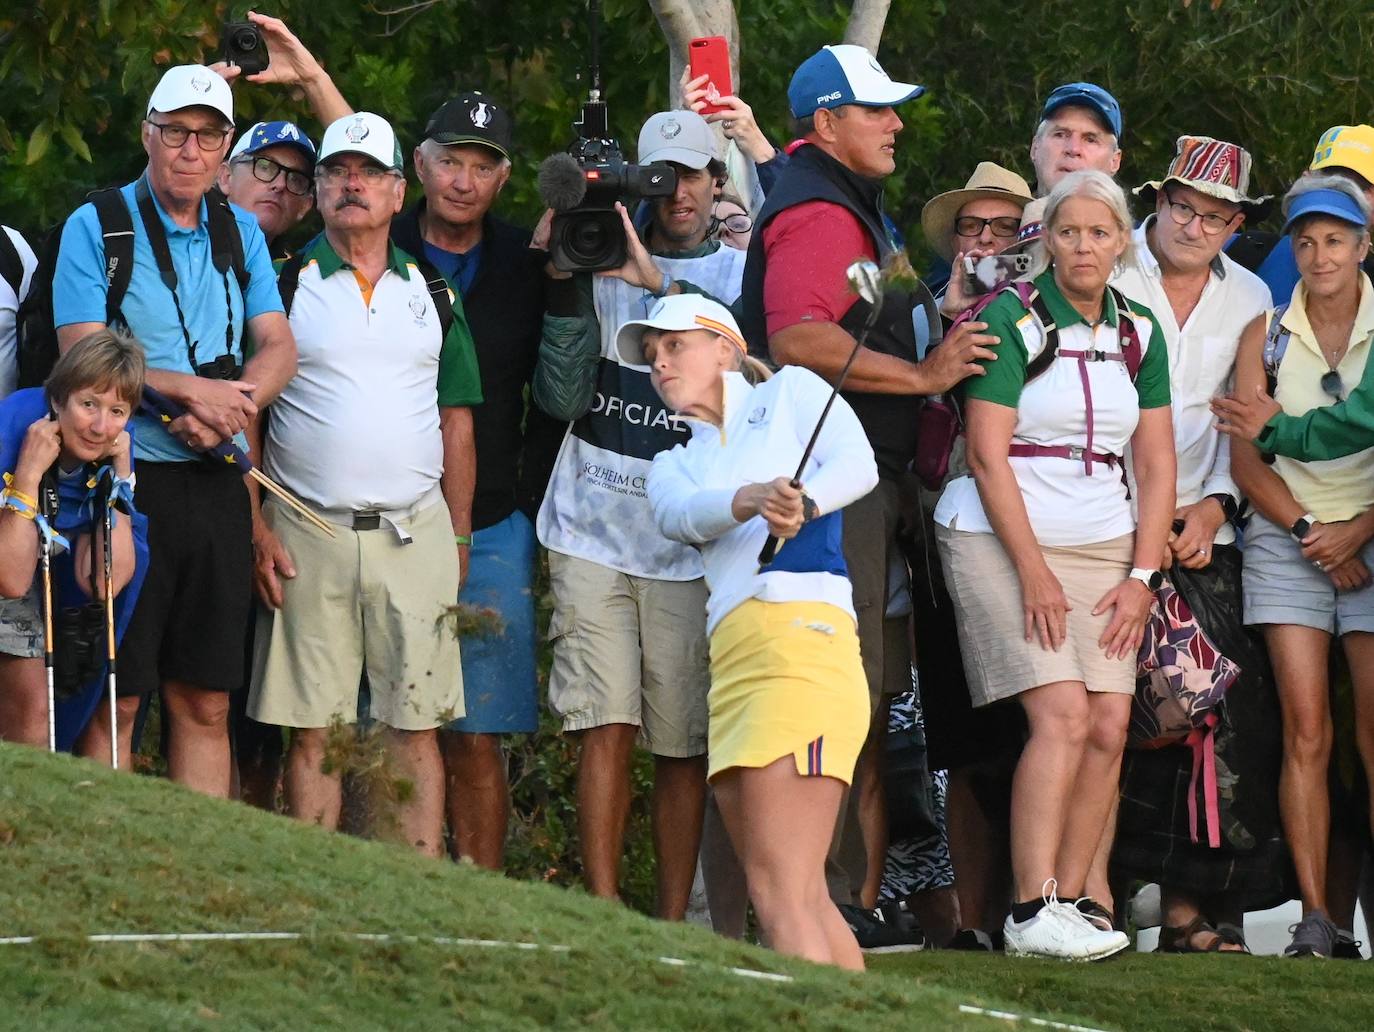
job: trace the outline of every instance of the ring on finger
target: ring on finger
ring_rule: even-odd
[[[1324,570],[1324,564],[1318,560],[1314,562],[1315,567],[1319,570]]]

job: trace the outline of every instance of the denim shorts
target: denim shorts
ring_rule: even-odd
[[[9,599],[0,599],[0,654],[24,658],[41,658],[44,654],[43,624],[37,580],[26,595],[19,598]]]
[[[1374,632],[1374,583],[1354,591],[1337,591],[1330,578],[1302,556],[1300,544],[1286,531],[1256,512],[1246,527],[1244,538],[1242,583],[1244,604],[1244,620],[1247,625],[1292,625],[1309,627],[1339,636],[1351,632]],[[1374,541],[1362,548],[1361,559],[1374,571]]]

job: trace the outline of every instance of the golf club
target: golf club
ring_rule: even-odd
[[[113,528],[113,498],[115,487],[113,469],[108,472],[103,499],[102,523],[103,529],[103,566],[104,600],[106,631],[106,648],[111,746],[111,766],[114,771],[119,769],[119,756],[117,714],[116,643],[114,615],[113,564],[112,540]]]
[[[870,305],[864,325],[847,360],[842,368],[803,453],[795,474],[790,483],[793,488],[801,488],[801,478],[829,413],[859,352],[876,322],[883,304],[885,292],[880,267],[871,260],[861,259],[851,264],[845,273],[851,290]],[[770,533],[760,552],[758,559],[760,569],[770,564],[776,555],[780,540]]]

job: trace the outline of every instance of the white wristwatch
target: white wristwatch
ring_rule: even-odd
[[[1129,578],[1141,581],[1152,591],[1156,590],[1163,584],[1163,575],[1161,571],[1135,567],[1130,571]]]

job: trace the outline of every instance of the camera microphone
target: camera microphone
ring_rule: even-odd
[[[538,191],[546,206],[557,212],[568,211],[578,207],[586,197],[587,185],[582,168],[573,156],[565,152],[560,152],[551,155],[542,161],[538,169],[537,180]]]

